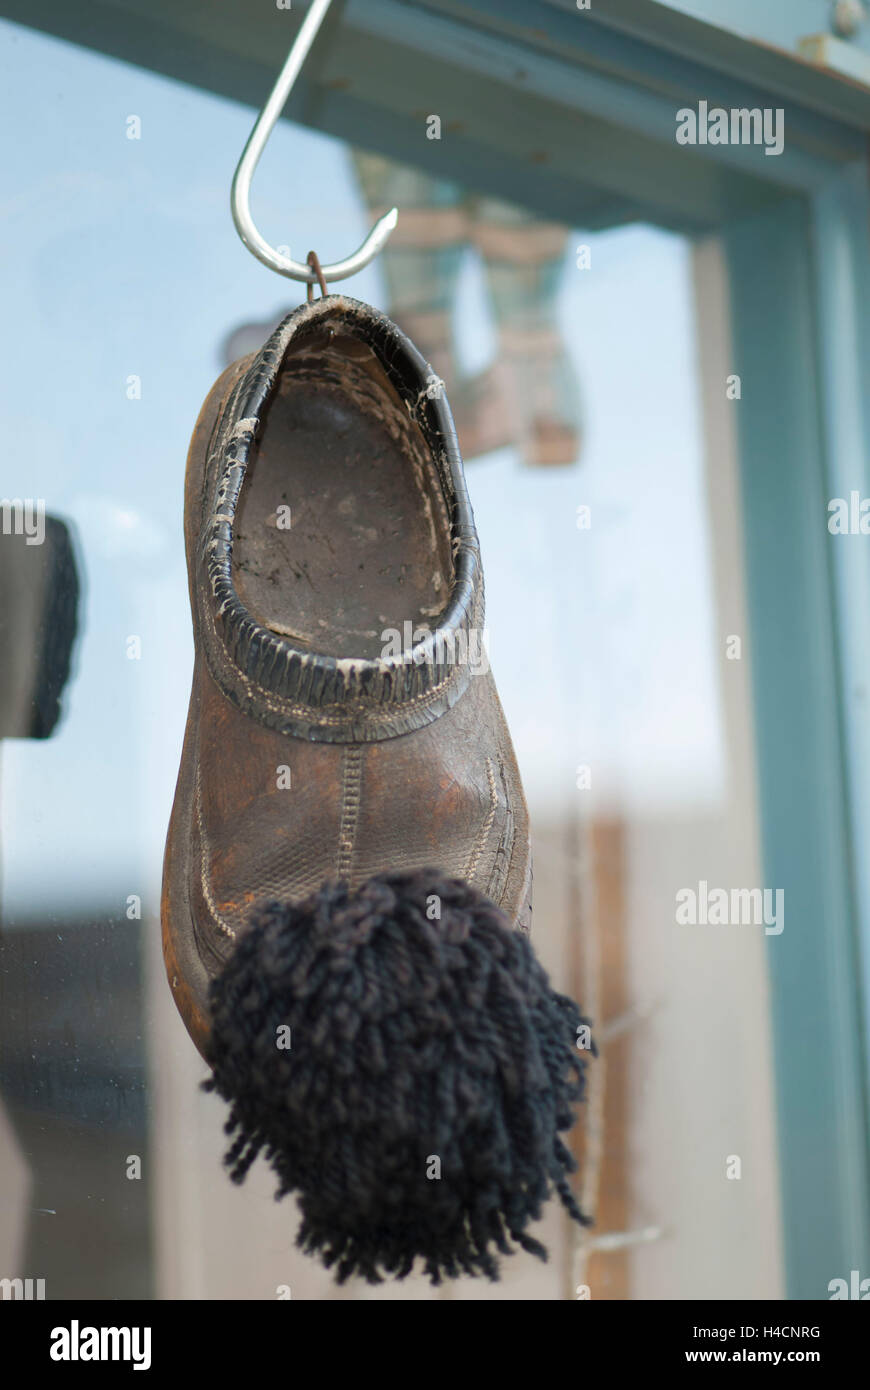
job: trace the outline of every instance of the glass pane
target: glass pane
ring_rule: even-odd
[[[295,1209],[273,1204],[273,1180],[262,1162],[239,1189],[222,1172],[224,1106],[198,1088],[207,1073],[176,1013],[164,975],[159,926],[162,855],[187,713],[193,654],[182,532],[184,462],[190,433],[210,384],[229,361],[260,346],[275,323],[304,297],[242,251],[228,213],[229,178],[252,121],[250,110],[5,23],[7,128],[27,108],[30,134],[7,147],[6,324],[0,352],[8,405],[2,553],[7,661],[18,683],[2,685],[2,996],[0,1080],[0,1277],[45,1279],[45,1297],[274,1298],[283,1285],[297,1298],[572,1298],[583,1284],[598,1298],[776,1297],[782,1294],[763,920],[720,931],[679,922],[680,894],[760,886],[734,447],[726,429],[704,433],[700,360],[727,359],[726,338],[698,345],[697,296],[722,297],[717,253],[643,224],[589,235],[282,122],[255,180],[254,213],[272,243],[333,260],[361,241],[375,208],[396,201],[402,218],[391,248],[348,289],[394,316],[448,384],[484,554],[489,650],[530,803],[535,861],[534,945],[555,982],[593,1014],[603,1049],[574,1143],[584,1163],[578,1189],[600,1220],[585,1236],[551,1202],[542,1229],[551,1263],[520,1254],[504,1262],[502,1283],[343,1285],[295,1249]]]

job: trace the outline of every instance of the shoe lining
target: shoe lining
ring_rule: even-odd
[[[255,621],[306,649],[334,657],[371,659],[395,652],[396,632],[403,648],[412,644],[414,630],[435,628],[447,604],[453,577],[448,514],[437,469],[421,432],[372,351],[366,344],[326,323],[289,346],[242,484],[233,530],[232,563],[235,590]]]

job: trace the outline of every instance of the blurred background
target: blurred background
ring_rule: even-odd
[[[269,273],[242,250],[228,215],[229,181],[253,119],[249,103],[163,74],[137,5],[116,5],[109,26],[74,41],[1,20],[5,165],[2,499],[40,499],[51,522],[39,552],[4,522],[0,778],[0,1277],[46,1279],[46,1298],[275,1298],[283,1285],[298,1299],[639,1299],[820,1297],[868,1253],[864,891],[860,858],[862,736],[846,701],[867,653],[849,623],[834,622],[864,581],[853,551],[841,572],[824,524],[835,471],[824,448],[843,440],[837,466],[863,468],[865,420],[842,384],[825,396],[826,364],[805,348],[838,295],[801,256],[807,228],[793,166],[776,170],[784,203],[736,158],[719,188],[689,159],[673,187],[696,186],[705,209],[641,207],[635,187],[604,212],[580,179],[575,208],[538,181],[547,153],[510,179],[476,178],[474,159],[448,167],[421,106],[416,133],[357,144],[312,122],[280,121],[254,180],[254,214],[271,243],[328,260],[358,244],[377,212],[396,203],[401,221],[387,251],[344,289],[392,314],[448,383],[485,560],[489,651],[529,799],[535,856],[534,944],[553,978],[594,1017],[602,1050],[574,1139],[592,1231],[575,1230],[553,1206],[542,1225],[550,1263],[520,1254],[504,1262],[502,1282],[334,1287],[326,1271],[294,1250],[295,1207],[275,1204],[264,1163],[236,1190],[221,1171],[223,1104],[198,1089],[206,1071],[175,1012],[163,974],[158,925],[162,854],[187,712],[192,645],[181,527],[185,449],[202,400],[226,362],[257,347],[305,290]],[[761,925],[680,926],[675,895],[700,884],[785,891],[785,932],[767,937]],[[850,312],[829,324],[859,389],[870,359]],[[854,181],[849,125],[827,103],[827,156]],[[859,238],[840,204],[830,205],[828,234]],[[40,723],[28,705],[27,683],[50,694]],[[182,11],[182,31],[206,22],[194,4]],[[736,197],[734,234],[716,227]],[[591,138],[578,114],[575,146]],[[865,267],[851,288],[864,303]]]

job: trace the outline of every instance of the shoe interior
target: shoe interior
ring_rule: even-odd
[[[326,321],[291,341],[242,485],[233,532],[233,582],[244,605],[259,624],[290,638],[302,648],[337,657],[374,658],[395,649],[395,631],[406,648],[408,631],[434,628],[447,603],[453,576],[448,514],[438,470],[420,430],[370,347]]]

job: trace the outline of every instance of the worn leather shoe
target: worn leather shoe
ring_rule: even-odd
[[[483,635],[484,601],[478,540],[445,388],[407,338],[383,315],[345,296],[331,295],[290,313],[261,349],[223,372],[204,405],[190,443],[185,492],[185,536],[196,653],[189,713],[165,856],[162,914],[165,963],[178,1009],[203,1056],[209,1051],[209,987],[248,928],[253,907],[264,900],[298,902],[331,881],[357,887],[376,874],[430,868],[466,882],[498,906],[511,924],[527,930],[530,916],[530,854],[527,813],[515,757],[488,663]]]

